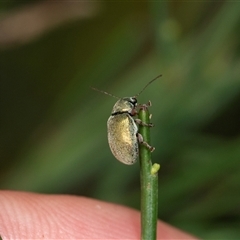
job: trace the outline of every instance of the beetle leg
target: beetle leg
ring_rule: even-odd
[[[156,149],[155,148],[149,145],[147,142],[143,141],[143,138],[141,134],[139,133],[137,133],[137,137],[140,144],[142,144],[146,147],[152,152]]]
[[[141,107],[146,108],[153,106],[152,105],[151,101],[149,100],[147,103],[143,104],[141,104],[137,105],[141,108]]]
[[[151,123],[147,123],[149,124],[143,122],[139,119],[134,119],[137,124],[148,127],[152,127],[155,126]]]
[[[145,104],[149,107],[153,106],[152,105],[151,101],[149,100],[147,104]]]

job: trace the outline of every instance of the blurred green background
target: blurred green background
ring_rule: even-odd
[[[162,78],[157,80],[144,91],[138,99],[141,104],[151,99],[153,105],[150,110],[153,115],[152,144],[156,149],[153,155],[153,161],[161,164],[159,179],[159,218],[182,229],[205,239],[240,239],[240,93],[240,3],[232,1],[209,1],[187,2],[162,1],[122,2],[98,1],[94,2],[16,1],[1,1],[0,6],[0,95],[1,99],[0,188],[4,189],[50,193],[75,194],[117,203],[140,209],[139,165],[127,166],[115,160],[109,149],[106,134],[106,122],[116,99],[91,90],[90,85],[119,96],[132,96],[141,90],[144,85],[159,74],[163,74]]]

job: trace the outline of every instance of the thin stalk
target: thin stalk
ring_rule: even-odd
[[[156,240],[157,232],[157,226],[158,204],[158,171],[161,165],[157,164],[152,164],[151,159],[151,152],[144,144],[139,144],[139,150],[140,170],[141,192],[141,240]],[[144,123],[149,124],[150,122],[148,107],[146,104],[140,107],[138,118]],[[145,126],[140,124],[139,129],[139,133],[143,136],[143,140],[149,144],[150,144],[150,126]]]

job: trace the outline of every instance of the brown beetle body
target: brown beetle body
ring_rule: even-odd
[[[130,165],[136,162],[139,154],[138,141],[137,135],[138,131],[138,127],[133,117],[135,115],[136,111],[137,102],[136,98],[132,97],[128,98],[122,98],[117,101],[113,108],[111,115],[108,120],[107,124],[108,132],[108,142],[113,155],[121,162],[125,164]]]

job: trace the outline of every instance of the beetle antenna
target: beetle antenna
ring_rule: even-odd
[[[109,93],[102,90],[100,90],[91,86],[92,89],[96,91],[100,92],[106,95],[108,95],[115,98],[120,99],[120,98],[114,95]]]
[[[136,97],[140,95],[149,85],[157,79],[161,77],[163,75],[161,74],[159,75],[146,84],[142,90],[137,94],[134,96]]]

